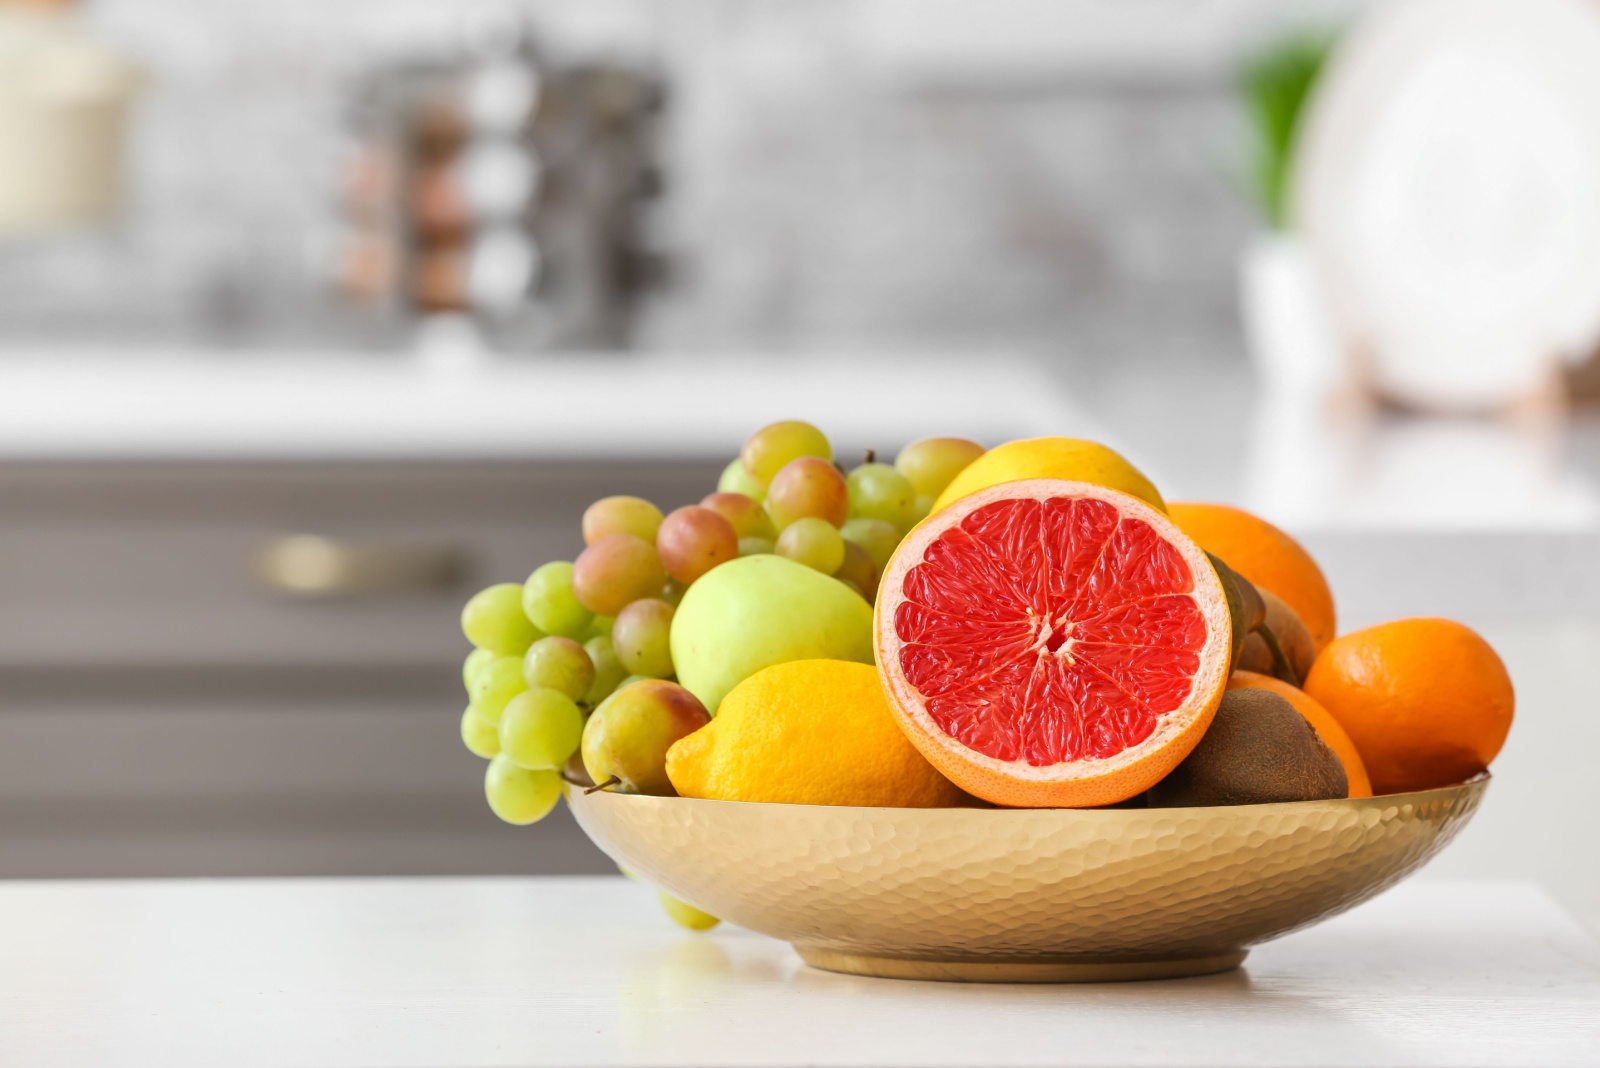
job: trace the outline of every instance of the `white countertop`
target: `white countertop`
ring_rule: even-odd
[[[847,464],[869,446],[886,453],[929,434],[958,434],[989,443],[1044,434],[1090,437],[1122,450],[1174,499],[1232,500],[1298,533],[1310,530],[1600,533],[1600,417],[1542,420],[1430,419],[1348,410],[1316,396],[1263,394],[1243,368],[1111,362],[1089,377],[1043,357],[1011,352],[648,353],[482,357],[452,351],[373,353],[233,353],[109,348],[91,351],[0,350],[0,459],[217,459],[731,457],[751,430],[778,418],[807,418],[824,427]]]
[[[433,360],[411,353],[358,355],[153,353],[106,351],[0,358],[0,456],[72,458],[646,456],[662,453],[732,457],[752,430],[780,418],[817,420],[841,448],[873,445],[886,451],[935,432],[990,440],[1045,434],[1101,435],[1101,429],[1070,402],[1052,375],[1036,360],[995,352],[885,360],[871,353],[803,357],[612,354]]]
[[[810,970],[784,944],[728,927],[700,936],[670,926],[647,888],[619,879],[484,879],[23,882],[0,884],[0,1064],[23,1066],[247,1066],[714,1065],[1600,1065],[1600,944],[1537,888],[1523,883],[1409,883],[1342,917],[1254,950],[1240,972],[1189,980],[1080,986],[975,986],[856,978]]]

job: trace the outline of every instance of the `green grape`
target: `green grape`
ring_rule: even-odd
[[[847,479],[850,515],[857,518],[876,518],[890,523],[900,530],[907,530],[915,521],[917,491],[906,477],[890,465],[869,461],[852,470]]]
[[[508,703],[499,724],[500,751],[518,766],[529,769],[559,769],[580,746],[585,718],[576,703],[564,693],[547,687],[541,687],[520,693]]]
[[[802,421],[783,421],[764,427],[746,440],[740,452],[744,470],[760,485],[767,486],[781,469],[793,460],[803,457],[814,457],[831,462],[833,455],[832,449],[825,435],[816,427]]]
[[[781,530],[799,518],[814,517],[824,519],[837,528],[849,518],[850,497],[846,479],[831,462],[812,457],[802,457],[791,462],[781,469],[772,480],[765,507],[776,527]]]
[[[721,920],[658,889],[658,898],[663,909],[669,917],[680,926],[693,931],[707,931],[717,926]]]
[[[593,683],[595,674],[594,665],[584,647],[574,640],[557,636],[551,636],[534,643],[525,655],[523,662],[523,676],[528,688],[546,687],[560,691],[575,701],[583,699]]]
[[[738,537],[730,523],[717,512],[701,506],[687,506],[675,510],[666,517],[659,532],[656,545],[667,574],[687,586],[713,568],[736,557]]]
[[[673,605],[658,599],[644,599],[630,604],[618,615],[612,638],[617,655],[624,667],[633,675],[666,679],[674,674],[670,646],[671,623],[675,612]]]
[[[729,522],[740,539],[747,537],[775,539],[777,531],[769,515],[758,500],[741,493],[718,492],[707,496],[700,502],[702,506],[716,512]]]
[[[496,726],[483,718],[469,705],[462,715],[460,726],[461,736],[467,749],[475,755],[487,759],[494,757],[500,750],[499,735]]]
[[[725,468],[719,478],[717,486],[719,492],[739,493],[760,502],[764,502],[766,495],[766,487],[752,477],[744,468],[740,458],[735,458]]]
[[[894,465],[912,484],[917,495],[936,499],[962,470],[986,451],[982,445],[966,439],[947,437],[921,439],[905,447],[896,458]]]
[[[845,558],[845,543],[839,531],[830,523],[817,517],[805,517],[797,520],[785,528],[779,536],[775,547],[777,554],[829,575],[838,570]]]
[[[920,522],[928,516],[931,512],[936,499],[932,496],[919,494],[916,499],[915,516],[915,522]]]
[[[745,556],[774,553],[775,549],[775,540],[758,537],[746,537],[738,540],[739,556]]]
[[[585,642],[595,637],[610,636],[615,616],[595,616],[586,630],[577,640]]]
[[[497,654],[488,649],[476,648],[465,659],[463,666],[463,680],[466,690],[470,694],[472,690],[474,677],[482,668],[495,659]]]
[[[627,673],[616,653],[612,637],[602,636],[588,640],[584,647],[594,665],[594,680],[584,698],[584,703],[592,708],[596,706],[612,693]]]
[[[652,677],[643,675],[630,674],[624,677],[613,692],[619,691],[634,683],[646,681],[651,681]]]
[[[880,575],[886,568],[890,558],[902,539],[901,532],[891,524],[879,519],[855,518],[846,522],[840,532],[844,539],[858,545],[866,551]]]
[[[611,534],[628,533],[652,545],[663,517],[661,510],[649,501],[634,496],[611,496],[596,501],[585,510],[582,521],[583,536],[586,545],[592,545]]]
[[[669,577],[665,583],[660,598],[675,607],[679,605],[688,588],[688,584]]]
[[[482,718],[493,724],[498,724],[508,702],[519,693],[526,689],[523,673],[522,657],[507,657],[496,658],[481,670],[475,678],[475,686],[470,695],[472,708]]]
[[[614,533],[591,544],[577,557],[572,570],[572,591],[578,602],[585,608],[597,614],[614,616],[628,604],[643,597],[653,596],[659,591],[667,576],[655,545],[629,533]]]
[[[522,589],[513,583],[503,583],[486,588],[470,598],[461,613],[461,625],[464,636],[478,648],[489,650],[498,655],[520,655],[542,633],[523,611]]]
[[[561,797],[562,785],[560,773],[553,770],[530,770],[519,767],[503,753],[490,760],[485,777],[485,795],[491,810],[504,821],[516,825],[533,824],[548,815]]]
[[[871,558],[862,547],[850,541],[843,541],[844,549],[844,559],[834,576],[854,586],[870,604],[874,601],[880,575]]]
[[[579,602],[573,590],[573,564],[566,562],[550,562],[535,570],[525,583],[522,594],[522,607],[528,618],[545,633],[575,638],[583,633],[592,621],[593,613]]]

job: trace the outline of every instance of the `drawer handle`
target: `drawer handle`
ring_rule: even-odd
[[[408,547],[352,544],[327,537],[303,534],[280,537],[263,548],[256,560],[256,572],[261,581],[275,593],[302,598],[315,598],[444,590],[456,585],[467,571],[465,554],[457,549],[438,547]]]

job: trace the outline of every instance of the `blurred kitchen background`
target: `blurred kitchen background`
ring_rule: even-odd
[[[610,871],[564,814],[525,830],[500,826],[483,805],[479,762],[461,749],[458,608],[470,591],[577,552],[581,507],[607,492],[639,493],[669,507],[700,499],[746,433],[777,417],[818,422],[846,455],[944,432],[997,442],[1043,432],[1102,438],[1134,458],[1172,498],[1224,499],[1256,511],[1302,537],[1331,574],[1344,630],[1404,615],[1451,615],[1481,629],[1504,654],[1519,689],[1519,716],[1482,815],[1428,874],[1537,878],[1578,912],[1600,920],[1600,855],[1582,819],[1600,740],[1589,669],[1600,648],[1600,317],[1600,5],[1589,0],[450,0],[0,0],[0,876]]]

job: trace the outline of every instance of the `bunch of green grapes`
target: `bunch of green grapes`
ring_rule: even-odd
[[[672,743],[710,720],[700,701],[676,683],[670,637],[675,608],[690,585],[718,566],[739,556],[774,552],[839,579],[871,603],[892,552],[959,470],[984,450],[974,443],[956,438],[925,439],[903,449],[893,466],[868,458],[847,474],[833,462],[833,448],[819,428],[789,420],[764,427],[749,438],[707,498],[667,514],[639,496],[611,496],[593,502],[581,518],[585,547],[575,560],[545,563],[522,584],[495,584],[472,597],[462,612],[462,631],[474,647],[462,670],[469,701],[459,726],[466,748],[489,762],[484,783],[488,805],[500,818],[521,826],[548,816],[561,796],[563,778],[625,792],[671,794],[664,755]],[[684,925],[703,928],[715,920],[674,901],[667,912]]]
[[[879,581],[892,553],[912,527],[928,514],[933,502],[959,471],[984,451],[982,446],[961,438],[928,438],[904,448],[893,465],[878,462],[870,449],[863,463],[846,473],[834,462],[831,444],[820,430],[806,422],[785,421],[765,427],[746,440],[740,455],[723,470],[716,498],[725,499],[743,515],[764,514],[768,529],[740,535],[740,553],[775,552],[843,581],[870,602],[875,601]]]

